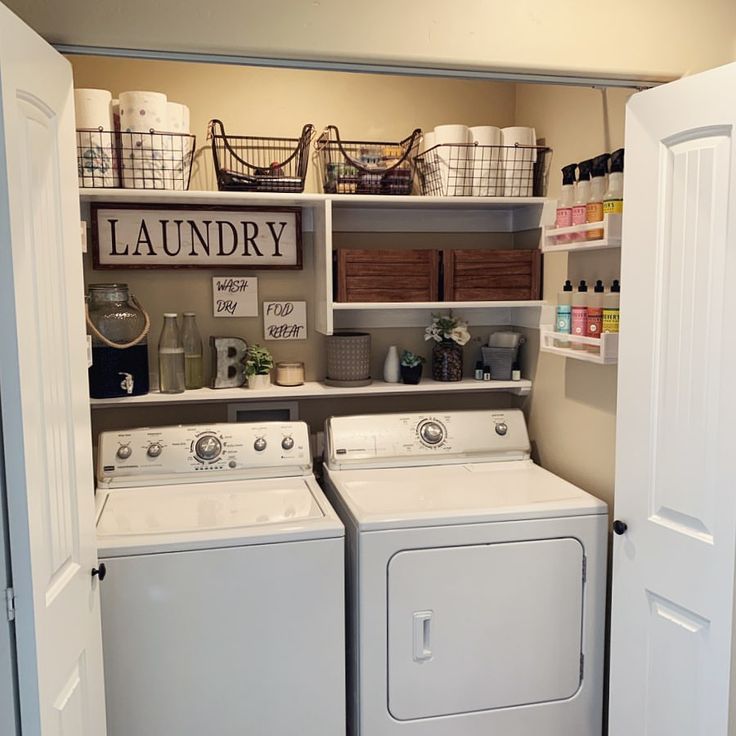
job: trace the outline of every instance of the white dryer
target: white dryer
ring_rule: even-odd
[[[101,434],[99,449],[97,502],[99,555],[106,574],[101,586],[104,659],[109,736],[240,736],[244,734],[322,736],[345,736],[344,528],[313,478],[308,431],[303,422],[155,428]]]
[[[327,420],[325,477],[327,493],[346,526],[348,613],[348,731],[355,736],[592,736],[601,733],[603,685],[607,515],[606,504],[532,463],[524,416],[518,410],[340,417]]]

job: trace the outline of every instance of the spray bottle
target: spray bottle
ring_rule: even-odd
[[[586,216],[587,204],[590,198],[590,173],[592,165],[592,160],[586,160],[578,164],[578,182],[575,188],[575,198],[572,210],[572,225],[581,225],[586,223]],[[572,240],[585,240],[585,233],[577,233],[572,236]]]
[[[574,193],[576,164],[570,164],[562,168],[563,179],[560,197],[556,213],[556,228],[569,227],[572,223],[572,209],[575,197]],[[555,243],[565,243],[570,241],[570,234],[557,236]]]
[[[586,223],[599,222],[603,220],[603,201],[606,190],[606,176],[608,169],[608,162],[611,154],[606,153],[598,156],[593,159],[592,171],[592,179],[589,199],[586,208]],[[604,234],[603,228],[590,230],[586,232],[586,240],[599,240],[603,238]]]
[[[624,149],[622,148],[615,151],[611,154],[611,167],[608,187],[603,199],[603,204],[604,214],[622,214],[623,210],[623,182],[624,160]]]

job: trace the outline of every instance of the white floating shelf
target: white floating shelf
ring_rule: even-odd
[[[551,326],[541,326],[540,331],[540,351],[554,354],[573,359],[591,363],[608,365],[618,363],[618,353],[619,333],[602,333],[600,339],[591,338],[565,333],[555,332]]]
[[[561,228],[545,228],[542,249],[543,253],[589,251],[621,247],[621,237],[622,215],[614,214],[612,215],[605,215],[603,221]],[[594,230],[603,230],[603,237],[595,240],[584,240],[588,233]]]
[[[318,382],[307,382],[301,386],[291,387],[272,386],[262,390],[243,388],[214,390],[209,388],[187,391],[180,394],[163,394],[155,392],[140,396],[119,398],[90,400],[92,409],[108,408],[113,407],[117,408],[179,404],[197,404],[211,402],[233,402],[273,400],[324,399],[346,397],[450,393],[503,392],[524,395],[530,394],[532,384],[530,380],[512,381],[479,381],[472,379],[464,379],[458,382],[439,382],[426,378],[419,385],[393,384],[377,381],[367,386],[350,388],[338,388]]]
[[[529,301],[477,301],[455,302],[444,301],[438,302],[334,302],[332,306],[334,311],[408,310],[417,310],[446,311],[460,309],[502,309],[532,307],[540,307],[546,304],[543,300],[531,300]]]

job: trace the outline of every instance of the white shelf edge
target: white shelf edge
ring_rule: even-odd
[[[564,333],[556,332],[548,326],[542,325],[540,329],[540,352],[544,352],[581,361],[602,365],[614,365],[618,363],[618,343],[619,333],[602,333],[600,339],[591,338]],[[553,344],[555,340],[578,344],[581,348],[558,347]],[[586,351],[585,346],[597,347],[598,352]]]
[[[389,310],[410,310],[423,309],[432,310],[465,309],[501,309],[535,307],[542,307],[547,303],[543,300],[532,300],[528,301],[482,301],[460,302],[402,302],[398,303],[390,302],[333,302],[332,307],[334,311],[366,311]]]
[[[316,206],[329,199],[335,208],[364,207],[373,206],[387,208],[412,206],[432,208],[471,209],[490,209],[511,210],[536,206],[541,207],[555,201],[544,197],[445,197],[414,195],[399,196],[385,195],[345,195],[308,192],[298,193],[221,191],[215,190],[185,190],[101,188],[80,188],[79,193],[81,201],[119,200],[140,202],[153,201],[170,201],[195,202],[199,200],[220,200],[230,202],[240,201],[293,203],[297,205]]]
[[[542,253],[568,252],[587,251],[591,251],[607,249],[616,249],[621,247],[621,243],[620,239],[609,239],[605,240],[601,240],[577,242],[566,243],[551,245],[543,245],[541,249]]]
[[[530,394],[532,382],[525,379],[518,381],[483,381],[467,378],[459,382],[442,382],[426,379],[417,385],[393,384],[377,381],[367,386],[348,388],[333,387],[319,382],[309,382],[297,387],[283,387],[273,385],[266,389],[259,390],[246,388],[224,389],[213,389],[207,388],[166,395],[155,392],[140,396],[105,399],[90,399],[91,409],[138,407],[144,406],[233,402],[286,399],[310,399],[388,395],[403,395],[441,393],[506,392],[521,395]]]

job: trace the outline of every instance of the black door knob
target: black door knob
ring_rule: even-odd
[[[622,535],[626,532],[628,527],[626,523],[620,520],[615,520],[612,525],[614,533],[618,535]]]
[[[93,568],[91,572],[92,577],[98,577],[100,581],[104,581],[106,574],[106,567],[105,563],[100,563],[98,568]]]

